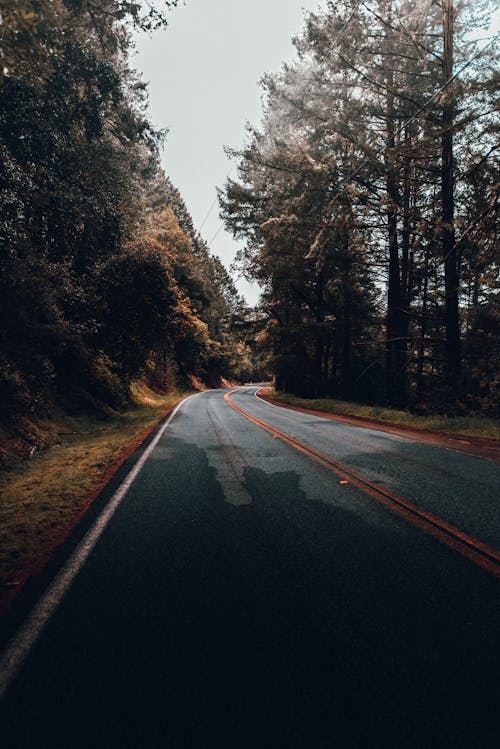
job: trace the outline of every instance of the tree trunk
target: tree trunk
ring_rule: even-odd
[[[386,339],[386,373],[387,395],[390,403],[397,407],[405,407],[407,398],[406,387],[406,348],[404,302],[402,290],[398,241],[398,193],[397,174],[394,161],[395,141],[395,127],[394,98],[392,94],[388,92],[387,99],[387,115],[386,120],[388,137],[385,155],[387,202],[387,218],[389,261]],[[388,71],[388,89],[392,90],[394,85],[393,72]]]
[[[447,381],[453,396],[457,397],[461,370],[460,359],[459,285],[459,280],[454,221],[454,175],[453,152],[453,133],[455,106],[453,83],[446,91],[442,112],[442,137],[441,141],[442,157],[441,182],[442,219],[443,223],[442,238],[442,253],[444,265],[445,293],[446,368]],[[455,12],[452,0],[443,0],[443,77],[445,83],[453,74],[453,53]]]
[[[405,328],[408,329],[408,311],[410,291],[410,257],[411,235],[411,174],[412,162],[409,153],[411,146],[411,135],[407,127],[405,131],[404,146],[405,152],[404,156],[405,162],[403,181],[403,216],[402,239],[401,278],[402,295],[405,309]]]
[[[346,208],[343,221],[342,241],[341,292],[341,314],[342,326],[341,343],[342,357],[341,382],[340,382],[342,397],[345,401],[352,397],[352,373],[351,369],[352,335],[351,310],[351,286],[353,282],[351,270],[349,222],[351,217],[350,212],[350,208]]]
[[[428,296],[429,266],[429,247],[425,250],[424,273],[424,280],[421,317],[420,334],[417,369],[417,379],[416,383],[417,393],[417,403],[421,403],[423,394],[424,374],[425,343],[426,331],[427,302]]]

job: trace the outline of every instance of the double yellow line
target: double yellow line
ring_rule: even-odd
[[[225,401],[236,411],[245,418],[290,446],[311,458],[324,467],[338,475],[343,480],[358,488],[429,535],[451,548],[500,579],[500,553],[482,542],[470,536],[447,522],[416,506],[389,490],[376,484],[360,474],[322,452],[285,433],[250,414],[235,403],[231,397],[235,390],[224,395]]]

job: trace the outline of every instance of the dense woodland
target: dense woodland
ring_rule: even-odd
[[[239,260],[247,275],[263,283],[268,326],[259,339],[269,350],[277,387],[303,396],[326,395],[428,411],[497,413],[500,400],[500,314],[498,290],[499,107],[498,38],[486,32],[495,4],[479,0],[334,0],[323,10],[307,16],[304,30],[295,41],[298,56],[277,74],[264,77],[264,116],[260,128],[250,128],[245,147],[232,155],[238,160],[239,178],[228,180],[220,197],[225,224],[246,243]]]
[[[189,384],[194,376],[210,387],[227,378],[243,381],[272,371],[277,388],[302,395],[325,395],[427,411],[496,413],[500,400],[498,262],[498,97],[497,40],[485,34],[493,4],[487,0],[339,0],[306,17],[295,60],[264,80],[264,116],[260,128],[249,128],[247,144],[233,155],[238,161],[238,179],[229,179],[220,195],[225,225],[246,242],[239,258],[240,269],[265,288],[260,310],[248,310],[225,269],[197,233],[181,196],[160,168],[159,155],[163,136],[148,122],[146,86],[130,66],[133,34],[163,25],[174,2],[142,3],[129,0],[0,0],[0,70],[0,419],[40,411],[55,398],[86,409],[126,404],[131,381],[142,376],[161,387]],[[256,369],[256,344],[267,354],[269,364]]]
[[[246,342],[250,315],[218,257],[214,257],[194,229],[183,200],[159,166],[159,150],[163,135],[153,129],[146,116],[146,87],[128,63],[133,31],[147,31],[166,23],[166,13],[176,2],[155,5],[118,0],[1,0],[0,158],[1,204],[0,231],[0,419],[38,412],[54,399],[84,408],[119,407],[127,403],[129,383],[141,376],[162,387],[189,385],[194,376],[207,385],[218,385],[220,377],[246,379],[252,374],[251,348]]]

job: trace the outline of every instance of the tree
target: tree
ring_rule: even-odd
[[[3,74],[0,90],[0,181],[2,189],[0,224],[1,251],[0,260],[0,392],[9,413],[34,411],[52,398],[70,392],[88,405],[123,402],[131,378],[158,371],[163,382],[174,372],[212,376],[212,361],[217,363],[217,373],[233,365],[229,311],[232,291],[219,263],[196,234],[180,195],[159,168],[158,148],[163,135],[152,128],[146,115],[146,86],[129,67],[130,27],[150,29],[166,20],[166,13],[176,2],[142,4],[124,0],[58,0],[48,3],[25,0],[1,3],[0,44]]]
[[[289,348],[302,351],[300,371],[314,370],[312,389],[337,391],[329,377],[319,374],[323,348],[336,351],[336,362],[348,362],[354,339],[349,333],[353,289],[365,303],[354,307],[365,320],[373,320],[374,294],[378,291],[379,330],[384,329],[385,400],[396,406],[459,408],[467,401],[460,375],[460,346],[464,332],[462,309],[466,301],[463,284],[469,260],[468,238],[476,237],[475,252],[484,258],[483,243],[490,247],[497,201],[492,165],[498,132],[492,95],[495,84],[493,40],[481,50],[472,33],[487,19],[490,2],[456,6],[451,2],[376,0],[360,3],[344,0],[307,16],[304,33],[296,41],[299,60],[285,65],[280,76],[265,78],[266,108],[261,131],[250,130],[250,144],[236,155],[240,161],[240,182],[229,180],[222,196],[222,209],[228,225],[248,242],[241,258],[250,273],[267,282],[271,321],[269,337],[279,354],[274,365],[278,384],[284,382],[283,374],[292,364]],[[326,313],[344,343],[344,353],[323,333],[308,331],[316,343],[315,366],[309,368],[310,353],[301,336],[306,308],[321,322]],[[381,359],[377,350],[381,334],[372,334],[368,372],[380,371]],[[286,268],[281,288],[267,269],[278,270],[280,255]],[[471,175],[477,187],[481,181],[481,196],[471,202]],[[337,304],[322,291],[336,283]],[[381,399],[380,389],[373,383],[372,398]],[[488,268],[494,270],[492,256],[488,254]],[[319,290],[313,304],[310,289]],[[290,389],[304,387],[288,381]],[[353,266],[350,258],[363,259]],[[290,258],[301,258],[296,267]]]

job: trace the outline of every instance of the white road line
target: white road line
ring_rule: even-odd
[[[319,415],[317,416],[300,412],[293,409],[287,409],[286,407],[272,403],[263,398],[258,395],[262,387],[258,387],[253,394],[257,398],[258,402],[265,406],[281,410],[280,416],[289,420],[294,421],[293,413],[301,413],[302,416],[311,416],[315,421],[321,420],[326,424],[333,421]],[[304,421],[302,426],[315,427],[317,424],[310,424],[306,421]]]
[[[4,697],[10,685],[19,672],[32,648],[37,641],[80,570],[94,548],[113,515],[174,417],[184,403],[199,394],[195,394],[182,401],[176,406],[163,426],[123,481],[95,522],[45,592],[0,656],[0,700]]]

